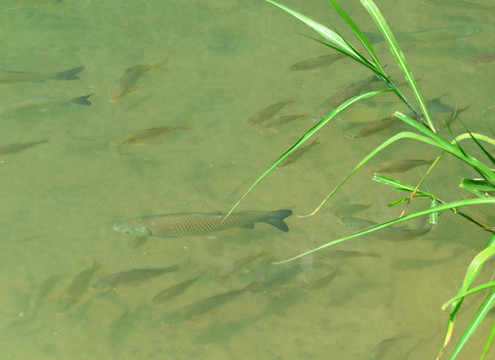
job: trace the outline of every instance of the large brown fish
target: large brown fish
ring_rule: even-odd
[[[0,83],[28,82],[39,82],[49,80],[76,80],[80,78],[76,75],[84,70],[85,66],[81,66],[62,72],[45,74],[43,73],[14,71],[0,72]]]
[[[124,96],[128,93],[132,91],[136,90],[136,86],[139,80],[150,72],[165,72],[170,71],[162,66],[168,61],[168,57],[166,59],[159,61],[146,65],[140,65],[134,66],[125,70],[124,74],[117,80],[110,90],[110,102],[118,102]]]
[[[234,227],[254,228],[254,224],[260,222],[265,222],[285,232],[289,231],[288,225],[282,220],[292,214],[292,210],[280,210],[272,212],[262,211],[251,211],[235,212],[226,217],[226,213],[219,212],[201,213],[183,213],[156,215],[146,216],[124,220],[115,224],[113,228],[117,231],[139,236],[152,236],[170,238],[174,238],[192,236],[222,231]]]

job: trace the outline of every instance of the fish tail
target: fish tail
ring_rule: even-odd
[[[163,65],[167,62],[168,62],[169,58],[167,58],[151,63],[150,65],[151,71],[156,72],[160,72],[164,73],[165,72],[169,72],[170,70]]]
[[[292,210],[277,210],[279,211],[274,211],[269,213],[265,222],[273,226],[282,231],[287,232],[289,231],[288,225],[282,220],[289,216],[293,214]]]
[[[88,106],[92,104],[92,102],[88,100],[89,97],[93,95],[93,94],[83,96],[74,98],[70,100],[70,102],[75,104]]]
[[[85,66],[81,66],[69,70],[57,73],[53,76],[54,79],[61,80],[74,80],[81,79],[76,75],[79,73],[83,70],[84,70]]]

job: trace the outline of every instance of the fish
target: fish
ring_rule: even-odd
[[[13,144],[0,146],[0,156],[9,154],[20,153],[27,149],[44,143],[48,143],[50,141],[46,140],[40,140],[36,141],[21,143],[15,143]]]
[[[305,291],[321,289],[329,285],[335,278],[338,272],[338,266],[337,266],[334,271],[333,271],[325,276],[322,277],[309,283],[307,287],[306,286]]]
[[[277,168],[281,168],[291,164],[297,161],[302,155],[308,151],[313,147],[319,144],[320,144],[317,138],[311,144],[307,145],[303,145],[299,147],[295,150],[289,155],[281,162],[277,165]]]
[[[462,64],[474,64],[480,66],[484,66],[488,64],[495,64],[495,53],[487,53],[468,58],[462,61]]]
[[[462,39],[476,34],[482,31],[484,27],[481,25],[471,25],[465,26],[461,25],[459,26],[455,26],[439,28],[433,28],[416,31],[398,33],[394,34],[398,42],[406,42],[410,41],[420,43],[429,42],[435,44]],[[372,44],[378,43],[384,40],[383,35],[374,33],[364,32],[363,33],[370,42]]]
[[[48,298],[52,294],[57,283],[61,280],[61,276],[57,275],[53,275],[46,279],[42,284],[38,285],[33,285],[32,291],[29,297],[29,302],[28,306],[26,310],[21,312],[17,315],[23,323],[33,320],[37,315],[39,309],[44,300]]]
[[[469,104],[464,107],[459,109],[453,109],[438,125],[437,130],[441,130],[450,125],[455,121],[460,114],[469,108],[472,104]]]
[[[163,275],[167,273],[181,270],[181,266],[178,264],[166,267],[158,268],[134,269],[111,274],[103,277],[96,281],[91,287],[96,290],[107,289],[114,289],[126,286],[137,286],[150,279]]]
[[[391,116],[386,118],[376,121],[369,122],[358,126],[350,130],[346,131],[344,135],[347,137],[355,138],[366,137],[381,131],[383,131],[401,122],[399,119],[394,116]]]
[[[59,298],[57,304],[56,308],[56,312],[58,315],[62,315],[72,307],[76,305],[81,302],[83,298],[89,290],[89,286],[93,277],[97,271],[101,268],[101,265],[96,262],[96,260],[93,260],[93,264],[91,267],[84,270],[74,277],[72,281],[63,292]]]
[[[405,330],[392,337],[385,339],[372,348],[370,352],[366,358],[366,360],[381,360],[393,358],[397,358],[397,349],[403,349],[405,344],[401,344],[400,341],[410,336],[409,331]],[[408,356],[403,358],[409,358]]]
[[[351,216],[355,214],[360,211],[364,210],[370,207],[374,203],[369,203],[371,204],[348,204],[334,205],[330,205],[326,210],[333,215],[339,218],[347,216]]]
[[[162,66],[168,61],[168,57],[164,59],[159,61],[157,61],[147,65],[139,65],[131,67],[125,70],[124,74],[118,79],[112,87],[109,92],[110,102],[112,103],[119,102],[121,98],[131,91],[135,91],[137,88],[136,86],[140,79],[145,76],[150,72],[166,72],[170,71]]]
[[[0,72],[0,83],[30,82],[40,82],[48,80],[76,80],[81,79],[76,75],[85,69],[85,66],[81,66],[72,69],[61,72],[45,74],[43,73],[30,72],[12,71]]]
[[[293,121],[308,117],[311,116],[308,114],[298,114],[294,115],[288,115],[280,116],[275,119],[272,120],[274,121],[267,121],[260,125],[258,128],[263,129],[267,128],[272,129],[275,127],[286,124]]]
[[[378,239],[397,241],[406,241],[425,235],[432,229],[433,225],[430,224],[424,227],[419,227],[415,229],[410,229],[402,227],[391,227],[391,226],[377,230],[365,235]],[[356,231],[360,231],[377,225],[379,224],[365,219],[352,217],[344,217],[339,220],[344,226]]]
[[[354,258],[359,257],[372,257],[379,258],[383,257],[380,254],[374,253],[356,251],[342,250],[337,250],[333,251],[329,251],[325,252],[318,256],[318,262],[321,263],[331,264],[332,263],[331,259]]]
[[[7,105],[0,107],[0,115],[12,114],[24,112],[35,111],[48,111],[52,108],[56,106],[63,105],[75,104],[79,105],[88,106],[93,103],[87,99],[94,94],[90,94],[88,95],[71,98],[50,98],[46,97],[24,101]]]
[[[262,128],[263,124],[270,120],[274,118],[276,114],[286,106],[295,102],[294,98],[289,100],[284,101],[271,105],[255,114],[248,119],[247,124],[248,127],[255,127]]]
[[[264,222],[271,225],[284,232],[288,232],[289,228],[283,220],[292,214],[292,210],[279,210],[274,212],[262,211],[253,211],[233,212],[227,218],[225,213],[219,212],[197,213],[177,213],[145,216],[129,219],[118,222],[114,225],[114,230],[128,234],[140,236],[152,236],[168,238],[177,238],[212,233],[222,231],[234,227],[254,228],[254,224],[260,222]]]
[[[289,70],[293,71],[297,71],[306,70],[311,71],[318,68],[329,66],[333,64],[339,60],[345,58],[345,55],[340,53],[335,54],[330,54],[304,60],[296,63],[290,66]]]
[[[251,254],[240,259],[236,261],[230,266],[224,269],[218,274],[215,276],[215,280],[224,280],[230,278],[233,274],[238,272],[244,268],[247,265],[257,260],[257,259],[271,257],[272,253],[268,251],[262,251],[255,254]]]
[[[173,299],[184,292],[193,284],[200,278],[205,274],[201,274],[190,279],[177,284],[167,288],[163,290],[157,294],[152,298],[151,302],[156,305],[169,301]]]
[[[380,79],[374,75],[373,76],[366,78],[350,84],[342,91],[333,95],[313,110],[312,119],[315,121],[319,121],[329,114],[334,108],[340,105],[345,101],[357,95],[375,82],[380,81]]]
[[[430,160],[416,159],[404,159],[398,160],[387,161],[380,164],[368,171],[376,173],[394,173],[403,172],[411,169],[418,166],[424,165],[428,165],[432,164],[435,160],[434,159]]]
[[[259,283],[259,280],[255,280],[243,288],[214,295],[186,305],[168,314],[162,321],[162,325],[175,324],[185,320],[189,320],[209,312],[240,296],[242,294],[248,291],[251,291],[257,287]]]
[[[193,130],[188,126],[192,123],[187,123],[175,126],[169,126],[159,127],[142,130],[136,131],[126,135],[123,138],[112,143],[112,145],[116,146],[120,145],[129,144],[143,146],[143,140],[154,139],[162,135],[178,130]]]

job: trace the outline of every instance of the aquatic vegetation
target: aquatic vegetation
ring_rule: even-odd
[[[495,302],[495,290],[493,283],[485,284],[481,287],[469,290],[485,262],[495,254],[495,229],[459,210],[459,207],[483,204],[495,206],[495,173],[492,169],[495,164],[495,159],[482,143],[495,144],[495,139],[483,134],[473,133],[468,130],[450,141],[438,135],[429,113],[428,102],[425,102],[405,57],[397,41],[411,41],[417,39],[433,42],[447,40],[454,40],[473,35],[482,30],[479,26],[440,28],[394,35],[377,7],[372,0],[360,0],[362,4],[379,28],[381,34],[364,34],[345,11],[333,0],[328,1],[347,24],[368,54],[363,54],[353,45],[339,34],[302,14],[272,0],[266,1],[280,8],[303,22],[325,39],[311,38],[318,42],[343,54],[372,71],[374,75],[366,81],[361,81],[349,86],[338,99],[331,97],[315,111],[313,118],[317,123],[275,161],[253,184],[233,207],[227,216],[229,216],[240,203],[259,182],[287,158],[301,149],[302,144],[353,103],[386,92],[394,93],[407,108],[408,115],[398,111],[394,112],[395,117],[415,131],[403,131],[391,137],[368,154],[325,198],[311,214],[299,217],[311,216],[318,212],[321,208],[352,175],[377,154],[395,142],[405,139],[411,139],[438,149],[441,153],[432,163],[428,171],[418,185],[412,186],[376,173],[373,180],[391,186],[396,190],[411,193],[408,197],[399,199],[389,205],[408,204],[415,198],[420,196],[431,200],[431,207],[402,215],[395,219],[378,224],[369,222],[353,234],[327,243],[317,248],[277,263],[286,263],[355,237],[376,232],[383,235],[382,229],[387,229],[391,241],[395,241],[396,235],[412,234],[419,236],[426,234],[432,226],[409,231],[404,228],[391,226],[412,219],[429,216],[431,224],[437,223],[439,213],[450,210],[489,233],[489,239],[480,253],[475,258],[467,270],[465,278],[458,291],[458,295],[444,306],[451,306],[449,319],[444,339],[439,355],[440,358],[453,335],[454,321],[465,297],[474,292],[487,288],[491,289],[450,353],[449,359],[455,359],[463,347]],[[445,202],[433,194],[419,189],[424,181],[446,152],[470,167],[481,177],[474,179],[461,179],[460,188],[471,192],[476,198]],[[384,40],[414,95],[416,103],[408,102],[402,92],[385,71],[372,47],[372,43]],[[470,139],[486,157],[484,162],[469,154],[460,143]],[[459,113],[467,109],[468,105],[456,111],[445,111],[450,114],[440,123],[439,128],[444,126],[449,128]],[[374,79],[382,81],[385,85],[384,89],[364,92]],[[485,356],[493,337],[493,329],[488,338],[483,354]],[[483,61],[490,62],[490,55]],[[360,219],[361,225],[367,221]]]

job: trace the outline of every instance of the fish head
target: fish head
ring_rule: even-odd
[[[120,232],[121,232],[132,235],[141,236],[151,236],[152,234],[151,230],[145,226],[141,224],[134,225],[125,221],[123,222],[119,222],[115,224],[114,225],[114,230]]]

